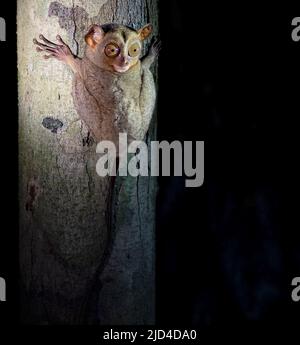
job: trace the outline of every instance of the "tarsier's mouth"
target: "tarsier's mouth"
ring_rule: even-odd
[[[130,66],[123,66],[113,65],[113,67],[116,72],[123,73],[127,71],[128,71],[128,70]]]

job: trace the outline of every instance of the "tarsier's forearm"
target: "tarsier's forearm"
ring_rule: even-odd
[[[70,57],[66,62],[66,63],[71,69],[74,73],[74,74],[78,73],[81,77],[82,76],[81,63],[82,60],[80,58],[73,56],[74,57]]]

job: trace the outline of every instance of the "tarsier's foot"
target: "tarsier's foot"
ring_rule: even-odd
[[[68,63],[70,58],[73,58],[73,55],[70,49],[67,44],[65,44],[61,37],[59,35],[56,37],[57,41],[61,44],[57,44],[52,42],[47,39],[42,35],[38,36],[44,43],[44,44],[40,42],[35,39],[34,38],[33,43],[37,45],[36,50],[39,52],[43,52],[48,53],[42,57],[46,59],[52,58],[52,57],[64,62]]]
[[[150,49],[150,53],[153,57],[157,58],[158,57],[162,47],[162,44],[160,39],[156,38],[153,42]]]

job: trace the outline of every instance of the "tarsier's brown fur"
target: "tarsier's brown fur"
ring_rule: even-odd
[[[74,73],[73,86],[73,99],[78,113],[93,135],[97,142],[104,140],[112,140],[117,146],[119,132],[127,132],[129,140],[143,140],[148,130],[155,104],[156,94],[154,82],[150,67],[157,56],[160,49],[160,43],[155,41],[146,57],[141,61],[142,42],[152,33],[152,26],[148,24],[139,30],[116,24],[107,24],[103,25],[92,25],[85,37],[86,45],[85,53],[82,59],[73,55],[70,49],[63,41],[60,36],[56,36],[59,44],[52,43],[42,35],[38,36],[44,43],[34,40],[38,51],[45,52],[45,59],[53,57],[69,65]]]

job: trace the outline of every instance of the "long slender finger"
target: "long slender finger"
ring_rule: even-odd
[[[162,45],[161,41],[156,41],[153,46],[156,51],[160,51],[162,47]]]
[[[155,43],[154,43],[153,47],[154,49],[158,49],[159,47],[159,43],[157,42]]]
[[[44,55],[43,58],[45,59],[49,59],[57,56],[54,54],[50,54],[48,55]]]
[[[58,46],[57,44],[52,42],[47,39],[41,34],[40,36],[39,34],[39,37],[42,41],[51,46],[57,48]]]
[[[53,48],[52,47],[41,43],[35,39],[34,38],[33,43],[40,47],[44,49],[55,49]]]
[[[45,52],[56,53],[56,50],[52,48],[48,47],[42,47],[44,48],[36,47],[36,50],[39,52]]]
[[[161,46],[161,41],[160,40],[156,40],[154,43],[154,46],[159,47]]]
[[[56,38],[62,45],[67,46],[66,44],[62,39],[60,35],[57,35]]]

